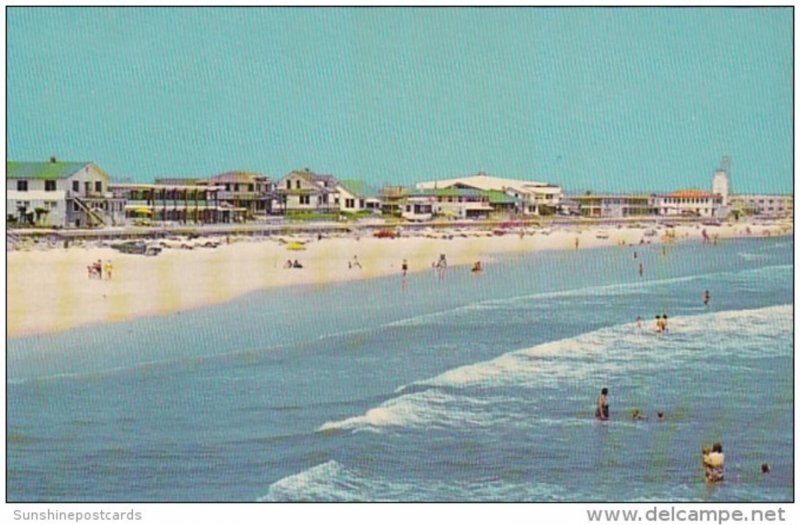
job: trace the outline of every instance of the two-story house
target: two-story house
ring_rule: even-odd
[[[319,175],[307,169],[293,171],[276,182],[274,191],[275,195],[272,201],[272,213],[290,214],[299,212],[334,213],[339,211],[340,205],[336,179],[330,175]]]
[[[242,209],[246,218],[251,219],[257,216],[264,216],[270,213],[271,208],[274,197],[274,186],[268,177],[257,173],[241,171],[231,171],[207,178],[209,186],[216,186],[224,188],[218,195],[219,202],[234,209]]]
[[[124,223],[124,198],[109,190],[109,175],[91,162],[65,162],[52,158],[47,162],[25,162],[7,161],[6,211],[8,225],[36,225],[44,227],[74,227],[79,228],[118,225]]]

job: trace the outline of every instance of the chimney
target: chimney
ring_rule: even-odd
[[[50,163],[56,163],[57,160],[55,156],[51,156],[49,160]]]

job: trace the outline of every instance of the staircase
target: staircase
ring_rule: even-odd
[[[11,231],[7,230],[6,233],[6,248],[7,252],[12,251],[18,248],[22,242],[21,237],[17,234]]]
[[[84,212],[95,221],[95,225],[99,225],[108,226],[106,219],[94,210],[89,207],[82,199],[76,196],[73,196],[73,199]]]

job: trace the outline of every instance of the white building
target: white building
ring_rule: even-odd
[[[743,194],[731,196],[731,207],[739,213],[760,215],[774,217],[786,217],[793,216],[793,195]]]
[[[362,181],[354,180],[340,180],[337,185],[337,195],[340,212],[349,213],[368,211],[378,213],[381,208],[381,201],[378,195],[378,191]]]
[[[275,197],[271,207],[273,213],[311,212],[322,213],[338,212],[340,207],[339,196],[337,188],[338,183],[332,175],[319,175],[307,169],[293,171],[275,183]]]
[[[48,227],[89,227],[124,224],[124,199],[109,190],[109,176],[91,162],[64,162],[51,158],[49,162],[7,162],[6,211],[8,224]]]
[[[652,197],[652,207],[658,216],[708,217],[724,218],[724,212],[726,208],[722,205],[722,196],[699,190],[681,190],[663,195],[656,195]]]
[[[559,207],[563,194],[562,188],[553,184],[523,180],[500,178],[486,175],[483,171],[476,175],[465,177],[416,183],[416,187],[421,190],[430,189],[442,189],[453,188],[472,189],[488,191],[500,191],[520,200],[520,213],[538,215],[547,207],[554,212]]]

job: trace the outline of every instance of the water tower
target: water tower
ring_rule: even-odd
[[[730,194],[730,157],[726,156],[723,156],[720,166],[715,172],[712,183],[712,193],[720,195],[723,197],[722,206],[728,206]]]

